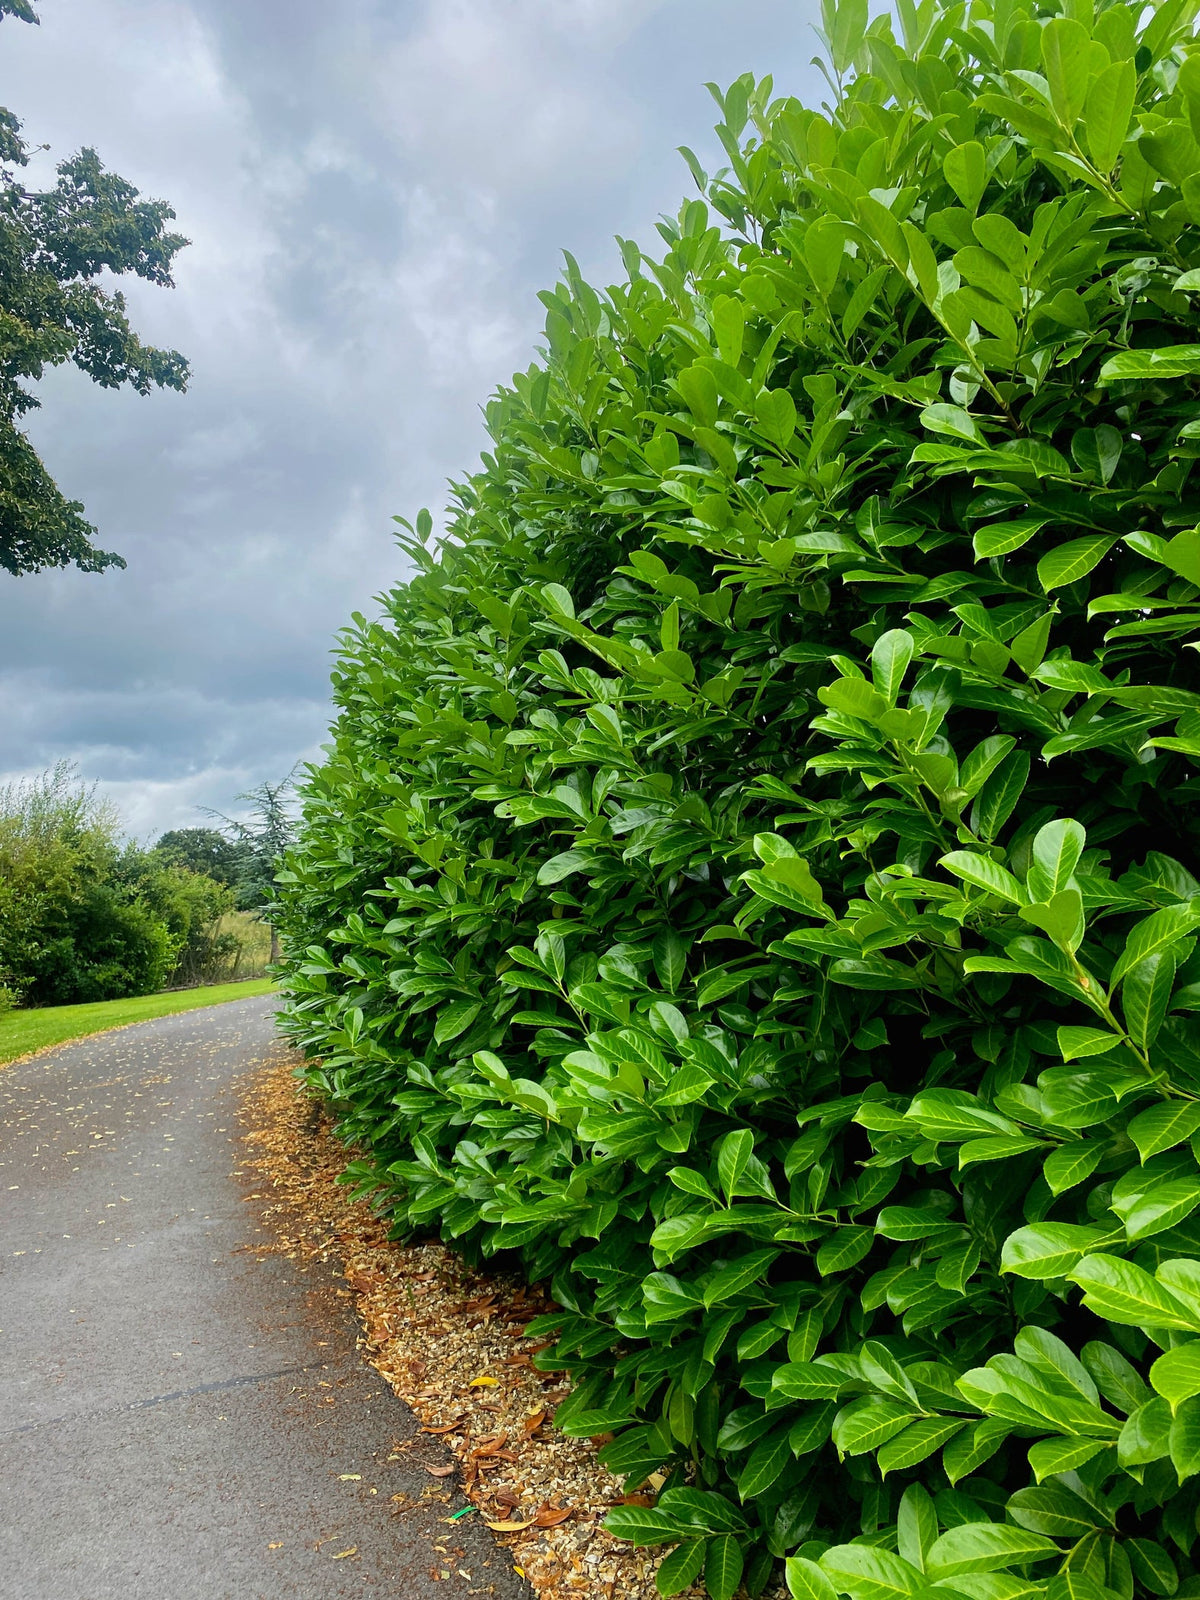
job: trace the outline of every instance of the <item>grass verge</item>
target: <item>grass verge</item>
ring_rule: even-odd
[[[0,1018],[0,1065],[73,1039],[167,1015],[269,993],[274,989],[273,979],[266,978],[142,996],[107,1002],[13,1011]]]

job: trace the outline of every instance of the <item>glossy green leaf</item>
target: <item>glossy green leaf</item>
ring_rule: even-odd
[[[703,1569],[706,1546],[703,1540],[689,1540],[676,1546],[662,1561],[655,1575],[656,1586],[659,1594],[665,1597],[671,1597],[682,1592],[691,1585]]]
[[[1067,1062],[1109,1052],[1122,1046],[1121,1036],[1105,1028],[1063,1025],[1057,1029],[1057,1040],[1063,1060]]]
[[[759,1442],[752,1452],[738,1479],[738,1490],[743,1501],[754,1498],[768,1489],[776,1482],[792,1458],[792,1451],[789,1440],[789,1429],[785,1428]]]
[[[1022,1528],[1052,1537],[1077,1539],[1106,1526],[1107,1519],[1085,1500],[1063,1484],[1046,1484],[1016,1491],[1009,1499],[1006,1508],[1007,1515]]]
[[[964,1523],[942,1534],[928,1554],[927,1570],[934,1579],[947,1579],[963,1574],[986,1573],[1060,1554],[1058,1548],[1049,1538],[1020,1528],[980,1521]]]
[[[1135,1116],[1128,1125],[1128,1135],[1136,1146],[1143,1162],[1164,1151],[1173,1148],[1189,1139],[1200,1130],[1200,1102],[1171,1100],[1151,1107]]]
[[[904,630],[890,630],[877,640],[871,651],[871,664],[873,680],[876,688],[890,706],[894,706],[905,675],[912,661],[915,648],[912,636]]]
[[[908,1470],[931,1456],[965,1427],[963,1419],[926,1417],[916,1420],[877,1450],[875,1462],[882,1476],[886,1476],[888,1472]]]
[[[1092,1439],[1061,1439],[1042,1440],[1031,1446],[1028,1453],[1029,1464],[1039,1485],[1047,1477],[1073,1471],[1084,1465],[1106,1447],[1103,1441]],[[1052,1532],[1048,1527],[1039,1531]]]
[[[707,1548],[704,1565],[704,1582],[711,1600],[731,1600],[740,1582],[744,1566],[744,1556],[739,1542],[733,1534],[723,1534],[711,1540]]]
[[[836,1592],[829,1578],[815,1561],[801,1556],[789,1556],[785,1564],[785,1574],[789,1594],[796,1600],[835,1600]]]
[[[853,1456],[873,1452],[907,1427],[916,1414],[912,1406],[885,1400],[875,1400],[866,1404],[858,1402],[840,1412],[833,1425],[831,1438],[841,1454]]]
[[[1126,1232],[1131,1241],[1149,1237],[1175,1226],[1200,1206],[1200,1174],[1194,1179],[1182,1179],[1158,1184],[1151,1188],[1125,1216]]]
[[[439,1015],[434,1032],[435,1043],[446,1043],[464,1034],[482,1009],[482,1002],[468,1001],[460,1001],[446,1007]]]
[[[851,1596],[851,1600],[894,1600],[917,1593],[923,1586],[922,1572],[910,1563],[889,1551],[862,1545],[844,1544],[831,1547],[819,1557],[819,1565],[829,1577],[838,1591]]]
[[[995,1455],[1011,1432],[1011,1426],[1005,1419],[988,1418],[980,1422],[969,1424],[963,1432],[957,1434],[946,1446],[943,1453],[943,1467],[952,1485],[972,1473],[985,1462]]]
[[[1037,563],[1037,578],[1045,593],[1075,582],[1089,574],[1106,557],[1116,540],[1105,536],[1089,536],[1068,542],[1051,551]]]
[[[1067,1275],[1085,1290],[1085,1304],[1099,1315],[1123,1325],[1161,1327],[1200,1331],[1200,1317],[1192,1314],[1184,1303],[1137,1264],[1098,1252],[1084,1257]]]
[[[1200,1471],[1200,1396],[1182,1400],[1175,1408],[1169,1431],[1169,1455],[1181,1482]]]
[[[961,203],[968,211],[973,212],[977,209],[985,189],[987,180],[986,155],[983,147],[978,141],[970,140],[947,151],[943,161],[943,169],[946,177]]]
[[[1086,843],[1086,833],[1082,826],[1072,819],[1060,819],[1048,823],[1039,829],[1032,842],[1033,861],[1029,885],[1031,893],[1040,900],[1048,900],[1067,889]]]
[[[966,850],[953,852],[941,858],[939,865],[962,880],[1013,904],[1022,904],[1027,898],[1026,891],[1014,876],[990,857]]]
[[[859,1263],[869,1252],[874,1241],[873,1229],[857,1226],[843,1226],[821,1244],[816,1257],[816,1265],[819,1274],[823,1277],[847,1271]]]
[[[1167,1401],[1158,1396],[1148,1400],[1131,1413],[1123,1427],[1118,1440],[1118,1462],[1124,1467],[1134,1467],[1148,1464],[1161,1459],[1169,1454],[1172,1411]]]
[[[1094,1172],[1104,1156],[1106,1146],[1099,1140],[1079,1140],[1065,1144],[1048,1156],[1042,1168],[1042,1174],[1049,1188],[1054,1195],[1062,1194],[1082,1182]]]
[[[1001,1270],[1022,1277],[1044,1279],[1065,1276],[1081,1259],[1088,1250],[1100,1244],[1108,1236],[1103,1228],[1061,1223],[1043,1223],[1018,1229],[1004,1241],[1001,1259]]]
[[[1130,969],[1161,951],[1169,948],[1180,940],[1200,928],[1200,903],[1182,903],[1161,909],[1136,924],[1130,933],[1112,974],[1112,983],[1120,981]]]
[[[1169,1402],[1174,1410],[1183,1401],[1200,1394],[1200,1343],[1190,1342],[1172,1348],[1159,1357],[1150,1368],[1150,1381],[1155,1391]]]

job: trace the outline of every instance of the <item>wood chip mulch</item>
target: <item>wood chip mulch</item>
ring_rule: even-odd
[[[354,1202],[337,1179],[352,1152],[334,1136],[330,1120],[292,1075],[295,1057],[285,1053],[253,1076],[246,1086],[242,1109],[247,1170],[255,1174],[255,1199],[269,1199],[264,1214],[272,1241],[265,1248],[294,1260],[329,1262],[342,1270],[361,1325],[360,1350],[421,1422],[422,1432],[440,1437],[457,1459],[463,1493],[512,1554],[540,1600],[652,1600],[662,1549],[638,1549],[613,1539],[598,1524],[615,1503],[652,1504],[652,1495],[624,1496],[621,1483],[597,1461],[603,1439],[570,1439],[552,1428],[554,1410],[570,1390],[564,1375],[535,1370],[531,1357],[548,1342],[529,1339],[523,1327],[552,1305],[541,1292],[509,1277],[480,1274],[440,1243],[402,1244],[387,1240],[387,1226],[366,1201]],[[697,1584],[680,1600],[700,1600],[704,1589]],[[455,1470],[427,1468],[434,1476]]]

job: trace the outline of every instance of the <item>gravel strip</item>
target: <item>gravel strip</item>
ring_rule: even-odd
[[[478,1273],[440,1243],[398,1245],[367,1201],[351,1202],[347,1188],[337,1182],[350,1152],[333,1134],[329,1117],[305,1092],[286,1059],[249,1079],[242,1102],[247,1172],[255,1174],[255,1200],[268,1200],[264,1215],[273,1238],[264,1248],[293,1260],[333,1261],[350,1287],[336,1292],[356,1302],[363,1354],[421,1421],[423,1432],[438,1436],[457,1457],[463,1494],[503,1542],[541,1600],[646,1600],[657,1594],[653,1576],[665,1551],[633,1548],[610,1537],[598,1524],[615,1503],[652,1504],[652,1495],[624,1496],[621,1484],[596,1458],[604,1439],[572,1439],[552,1429],[553,1412],[570,1390],[564,1375],[535,1370],[531,1356],[546,1344],[524,1336],[524,1325],[552,1305],[540,1292],[510,1277]],[[681,1600],[701,1600],[704,1588],[696,1584]],[[402,1516],[411,1506],[399,1496],[395,1511]]]

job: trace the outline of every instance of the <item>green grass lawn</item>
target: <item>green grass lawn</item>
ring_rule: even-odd
[[[166,1015],[270,993],[274,987],[273,979],[264,978],[99,1003],[12,1011],[0,1018],[0,1064],[66,1041]]]

